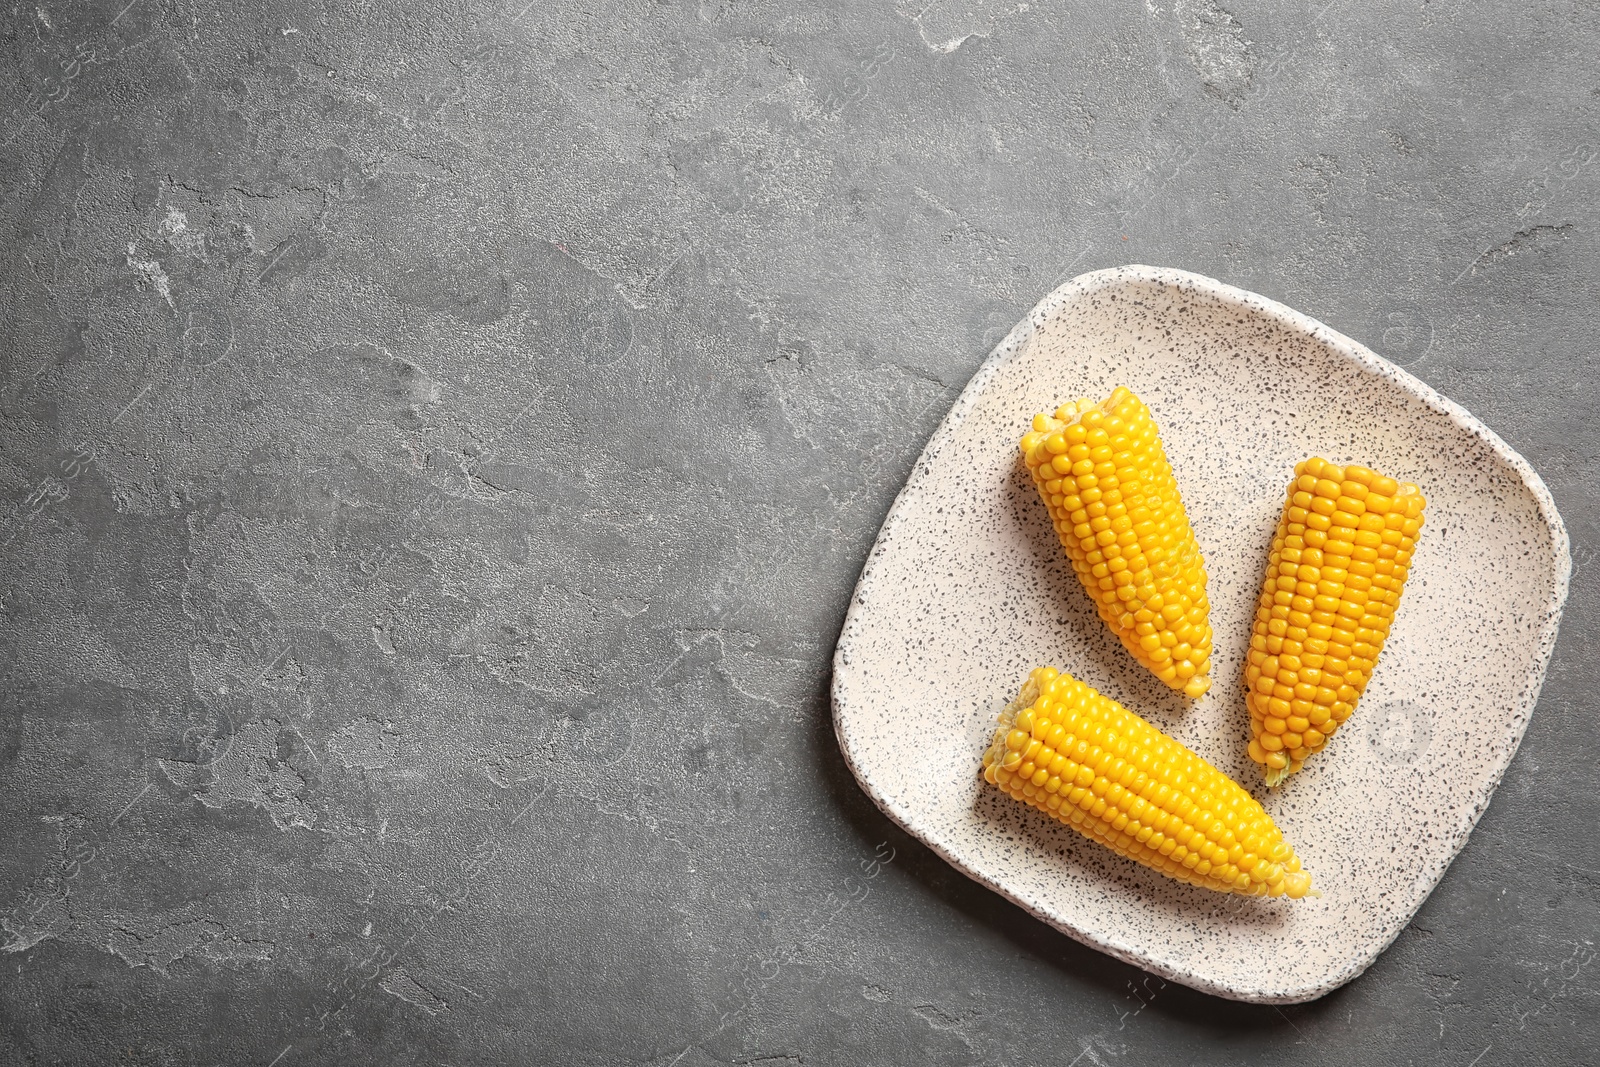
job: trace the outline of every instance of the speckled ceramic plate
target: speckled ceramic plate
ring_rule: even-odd
[[[1136,266],[1085,274],[1052,293],[994,351],[936,432],[889,515],[863,572],[836,652],[833,694],[836,733],[854,773],[881,809],[961,870],[1077,939],[1178,982],[1232,999],[1282,1003],[1312,1000],[1358,975],[1396,937],[1459,852],[1521,741],[1554,642],[1570,569],[1567,538],[1548,491],[1527,463],[1470,414],[1359,344],[1273,301],[1189,273]],[[1179,884],[1119,857],[983,784],[977,770],[997,714],[1035,665],[1061,666],[1141,713],[1253,790],[1291,840],[1324,896],[1297,902],[1224,896]],[[1365,464],[1422,486],[1429,516],[1393,632],[1353,720],[1304,771],[1270,794],[1245,752],[1248,718],[1239,677],[1266,551],[1294,462],[1309,455]],[[1093,613],[1018,459],[1017,441],[1033,413],[1081,395],[1106,396],[1118,383],[1132,387],[1155,412],[1209,570],[1215,643],[1212,691],[1196,702],[1167,690],[1124,652]]]

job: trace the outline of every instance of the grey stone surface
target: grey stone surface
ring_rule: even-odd
[[[1098,1064],[1593,1063],[1600,1040],[1600,744],[1593,729],[1600,541],[1600,435],[1595,432],[1600,19],[1591,5],[1157,3],[532,3],[345,5],[43,0],[0,13],[0,361],[0,1060],[7,1064]],[[1235,1005],[1160,983],[1067,940],[967,881],[886,823],[847,774],[828,725],[829,658],[850,590],[883,515],[929,432],[995,339],[1059,279],[1122,261],[1181,266],[1268,294],[1372,344],[1478,414],[1541,469],[1568,521],[1578,565],[1561,643],[1522,751],[1467,850],[1396,944],[1358,981],[1316,1003],[1281,1010]]]

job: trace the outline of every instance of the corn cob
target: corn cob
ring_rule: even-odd
[[[1001,713],[1000,724],[983,759],[985,779],[1013,797],[1038,808],[1124,856],[1190,884],[1224,892],[1301,898],[1310,892],[1310,878],[1265,810],[1233,780],[1114,700],[1052,667],[1033,670],[1016,700]]]
[[[1021,451],[1073,567],[1104,620],[1130,653],[1166,684],[1196,698],[1208,690],[1212,641],[1204,564],[1150,411],[1130,390],[1119,386],[1104,403],[1083,399],[1063,405],[1054,415],[1036,414],[1032,430],[1021,438]]]
[[[1358,465],[1341,467],[1315,457],[1297,465],[1269,556],[1244,674],[1252,729],[1249,755],[1264,768],[1269,787],[1300,770],[1305,759],[1322,748],[1352,713],[1378,659],[1403,589],[1426,503],[1415,484],[1401,483]]]

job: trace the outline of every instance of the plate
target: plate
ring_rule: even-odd
[[[861,786],[890,817],[963,872],[1076,939],[1183,985],[1237,1000],[1288,1004],[1313,999],[1356,977],[1395,939],[1462,848],[1521,741],[1553,647],[1571,568],[1567,536],[1549,493],[1530,465],[1473,416],[1400,368],[1313,319],[1260,296],[1188,272],[1131,265],[1082,275],[1053,292],[993,351],[935,433],[890,512],[862,573],[835,653],[833,701],[836,736]],[[982,783],[978,766],[998,714],[1034,666],[1059,666],[1137,711],[1252,790],[1293,844],[1324,896],[1305,900],[1241,898],[1182,885],[1124,859]],[[1353,720],[1286,785],[1268,792],[1245,750],[1249,724],[1240,674],[1268,546],[1294,463],[1310,455],[1364,464],[1422,487],[1428,515],[1392,633]],[[1104,397],[1123,383],[1153,409],[1208,567],[1215,639],[1211,691],[1197,701],[1168,690],[1120,648],[1080,588],[1019,457],[1018,441],[1033,414],[1082,395]]]

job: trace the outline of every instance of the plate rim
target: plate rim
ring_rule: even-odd
[[[830,689],[834,733],[847,764],[860,787],[891,820],[962,873],[1075,940],[1149,972],[1212,995],[1250,1003],[1289,1004],[1314,1000],[1358,977],[1392,944],[1426,901],[1465,846],[1520,746],[1537,703],[1555,646],[1571,576],[1570,540],[1549,489],[1532,465],[1481,420],[1409,372],[1320,321],[1272,299],[1203,275],[1179,269],[1130,264],[1087,272],[1064,282],[1041,299],[985,358],[928,441],[886,515],[854,588],[834,653]],[[1218,981],[1158,964],[1129,946],[1088,933],[962,862],[936,837],[915,829],[912,816],[879,790],[852,752],[846,720],[851,710],[844,688],[860,614],[869,601],[880,555],[898,525],[907,495],[927,478],[930,465],[965,420],[996,374],[1022,353],[1025,342],[1069,301],[1118,286],[1139,282],[1161,284],[1209,296],[1263,316],[1319,342],[1343,358],[1390,381],[1485,444],[1520,477],[1533,496],[1552,537],[1555,580],[1547,600],[1537,653],[1523,677],[1527,703],[1509,738],[1509,751],[1498,769],[1472,798],[1472,812],[1457,836],[1419,883],[1426,887],[1408,915],[1382,944],[1315,983],[1296,987],[1265,988]]]

